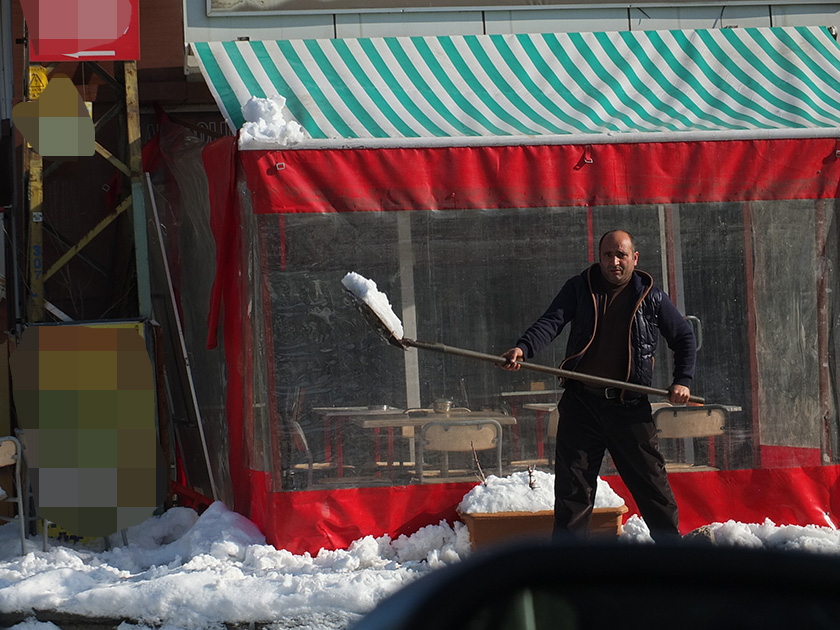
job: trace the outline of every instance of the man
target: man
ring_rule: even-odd
[[[518,361],[533,357],[555,339],[567,323],[571,326],[563,369],[647,386],[651,384],[655,349],[661,332],[675,356],[672,384],[669,389],[669,401],[677,405],[688,402],[695,363],[696,344],[693,331],[665,293],[653,286],[652,276],[635,268],[639,257],[632,237],[627,231],[615,230],[605,233],[599,244],[599,262],[567,281],[544,314],[518,339],[517,344],[503,355],[508,361],[504,369],[519,370]],[[618,471],[633,496],[654,540],[679,538],[677,505],[666,476],[664,460],[658,449],[651,409],[647,396],[623,389],[591,387],[567,378],[559,407],[555,473],[555,540],[569,534],[582,539],[588,536],[599,471],[607,448]]]

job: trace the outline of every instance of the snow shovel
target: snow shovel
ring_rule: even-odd
[[[393,345],[406,350],[411,347],[486,361],[499,366],[509,362],[505,357],[453,347],[436,342],[428,342],[406,338],[399,318],[395,315],[385,294],[378,291],[374,282],[367,279],[352,271],[341,281],[365,317],[383,338]],[[585,374],[527,362],[518,362],[521,368],[553,375],[574,380],[593,387],[616,388],[643,394],[655,395],[668,398],[669,394],[667,390]],[[701,404],[705,402],[703,398],[691,395],[688,401]]]

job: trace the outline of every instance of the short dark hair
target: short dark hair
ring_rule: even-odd
[[[600,255],[601,247],[604,239],[608,236],[617,232],[623,232],[628,236],[631,243],[632,252],[636,252],[635,242],[633,236],[628,231],[621,229],[613,229],[603,234],[599,241],[598,250]]]

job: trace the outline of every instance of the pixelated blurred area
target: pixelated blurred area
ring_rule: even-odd
[[[158,481],[158,468],[162,459],[156,431],[154,376],[143,336],[143,323],[132,322],[82,325],[31,326],[24,331],[21,342],[10,359],[15,407],[24,443],[39,517],[55,522],[64,530],[76,536],[105,536],[137,524],[148,518],[164,499]]]
[[[94,125],[87,108],[73,82],[66,76],[56,74],[48,83],[36,100],[20,103],[13,108],[13,119],[16,126],[36,152],[45,157],[59,157],[92,156],[95,150],[95,138]]]
[[[139,0],[21,0],[21,5],[31,32],[30,61],[87,60],[135,60],[139,58]]]

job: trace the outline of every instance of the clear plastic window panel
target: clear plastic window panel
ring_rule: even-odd
[[[407,337],[500,356],[546,308],[565,281],[596,261],[599,235],[617,227],[632,232],[639,253],[639,268],[649,272],[691,322],[701,343],[691,392],[726,408],[724,432],[718,436],[659,440],[669,467],[681,472],[833,463],[836,450],[836,350],[838,326],[835,267],[838,237],[833,202],[800,201],[579,208],[554,208],[256,215],[249,230],[252,341],[255,349],[253,426],[248,431],[254,467],[270,471],[276,490],[420,483],[419,443],[424,424],[440,418],[440,409],[469,409],[472,417],[500,418],[503,473],[534,467],[550,471],[553,459],[552,411],[563,389],[556,377],[532,371],[507,372],[489,362],[423,350],[404,350],[387,342],[363,315],[340,281],[351,270],[376,282],[402,321]],[[495,448],[469,452],[423,450],[422,483],[476,478],[478,474],[497,474]],[[672,361],[666,342],[660,339],[653,387],[669,387]],[[532,361],[554,367],[563,360],[567,331]],[[607,456],[601,473],[614,472]]]

